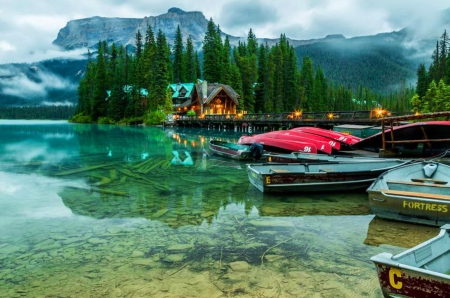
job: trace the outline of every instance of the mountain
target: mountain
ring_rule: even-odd
[[[385,92],[404,83],[414,84],[417,67],[421,63],[429,64],[431,55],[438,39],[450,22],[450,8],[437,15],[413,21],[411,25],[399,31],[368,36],[347,38],[340,34],[330,35],[323,38],[304,40],[287,39],[295,48],[300,68],[303,57],[307,56],[311,58],[315,67],[320,66],[327,78],[337,84],[356,87],[360,85],[380,92]],[[53,43],[64,50],[83,49],[95,51],[99,41],[105,40],[109,43],[122,44],[133,49],[138,29],[144,37],[150,24],[155,34],[160,30],[164,33],[169,43],[173,44],[177,27],[179,24],[184,40],[191,37],[197,50],[201,51],[202,45],[208,22],[203,13],[198,11],[186,12],[178,8],[170,8],[166,14],[141,18],[107,18],[96,16],[88,18],[69,21],[58,33]],[[84,72],[87,59],[77,60],[54,58],[54,59],[33,63],[3,64],[0,76],[0,106],[11,106],[77,103],[77,86]],[[227,35],[232,46],[241,42],[246,42],[246,37],[238,37],[222,32],[223,36]],[[278,39],[257,38],[259,42],[270,46],[278,42]]]

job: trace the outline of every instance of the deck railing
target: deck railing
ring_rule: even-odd
[[[180,116],[174,120],[180,124],[195,123],[204,124],[208,123],[235,124],[244,123],[258,125],[279,123],[277,124],[314,123],[328,123],[332,124],[339,123],[359,123],[357,124],[369,123],[376,125],[382,119],[374,117],[371,111],[334,111],[332,112],[307,112],[299,114],[283,112],[285,113],[263,113],[241,114],[217,114],[193,116]]]

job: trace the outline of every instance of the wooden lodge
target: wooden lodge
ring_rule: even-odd
[[[231,86],[217,83],[209,83],[204,80],[198,80],[196,84],[190,83],[181,83],[168,85],[171,88],[173,104],[174,109],[177,116],[181,116],[186,115],[188,111],[193,110],[197,116],[208,115],[213,115],[236,114],[240,96],[235,92]]]

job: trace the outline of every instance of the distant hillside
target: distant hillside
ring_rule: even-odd
[[[306,56],[311,58],[315,67],[320,66],[327,78],[337,84],[356,87],[360,85],[367,87],[375,91],[384,92],[397,87],[401,82],[411,83],[415,83],[416,75],[416,71],[419,64],[425,62],[412,59],[417,50],[407,49],[401,44],[406,37],[397,31],[392,33],[386,33],[368,37],[359,37],[350,39],[340,38],[334,38],[333,42],[323,42],[295,47],[296,54],[299,59],[299,68],[302,63],[302,58]]]

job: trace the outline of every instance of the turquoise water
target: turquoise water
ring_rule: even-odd
[[[272,195],[262,194],[249,184],[244,163],[225,159],[211,154],[207,144],[211,138],[235,142],[241,135],[233,132],[212,130],[72,124],[52,121],[3,121],[0,127],[0,297],[382,297],[375,269],[369,258],[381,252],[398,253],[436,235],[438,228],[387,221],[376,218],[371,214],[365,191],[320,194]],[[191,158],[181,165],[173,158],[179,153]]]

